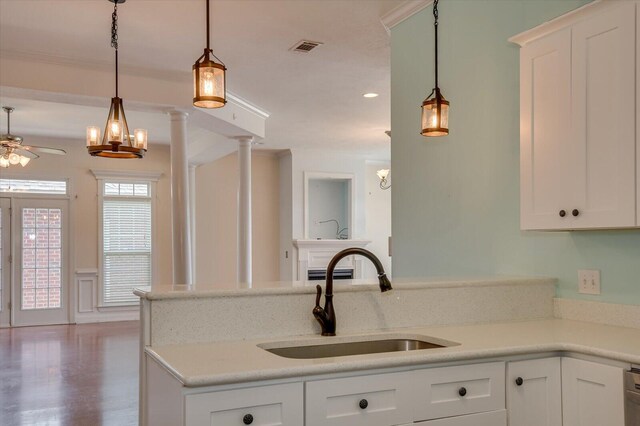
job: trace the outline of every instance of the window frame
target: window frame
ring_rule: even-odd
[[[162,173],[150,172],[135,172],[111,171],[91,170],[96,178],[98,187],[98,277],[98,309],[109,308],[131,307],[138,306],[139,302],[125,303],[108,303],[104,301],[104,222],[104,200],[149,200],[151,207],[151,253],[150,282],[153,283],[157,273],[157,248],[156,215],[157,183]],[[149,191],[148,196],[122,195],[111,195],[105,194],[105,183],[149,184]]]

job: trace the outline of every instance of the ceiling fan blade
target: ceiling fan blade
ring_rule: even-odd
[[[64,150],[55,148],[44,147],[34,146],[22,145],[21,149],[33,152],[41,153],[46,154],[61,155],[65,155],[68,153]]]
[[[39,158],[40,156],[34,152],[32,152],[28,150],[20,148],[16,148],[12,150],[14,153],[33,159]]]

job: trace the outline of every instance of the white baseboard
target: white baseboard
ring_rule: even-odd
[[[598,323],[602,324],[634,328],[640,328],[640,305],[631,305],[597,302],[593,301],[559,298],[554,298],[554,316],[558,318]]]
[[[102,312],[80,313],[76,313],[75,322],[78,324],[108,322],[123,321],[140,320],[139,308],[134,310],[120,311]]]

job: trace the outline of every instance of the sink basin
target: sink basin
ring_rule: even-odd
[[[425,340],[418,338],[407,338],[397,337],[395,338],[389,338],[361,341],[353,341],[298,345],[294,346],[280,346],[280,344],[274,344],[269,347],[259,345],[262,349],[279,356],[287,358],[302,359],[310,359],[336,357],[369,354],[395,352],[401,352],[440,348],[457,345],[457,343],[443,341],[439,339],[433,339]]]

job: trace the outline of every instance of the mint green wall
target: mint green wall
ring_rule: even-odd
[[[419,106],[433,86],[433,20],[430,6],[392,29],[391,72],[392,103],[393,243],[393,277],[415,277],[488,274],[544,275],[559,277],[558,296],[569,298],[580,298],[640,305],[640,231],[593,231],[548,233],[519,231],[519,47],[506,41],[509,37],[586,3],[578,0],[441,0],[440,5],[440,84],[444,95],[451,101],[450,136],[428,140],[419,135],[420,117]],[[601,269],[602,296],[577,295],[577,269]]]

